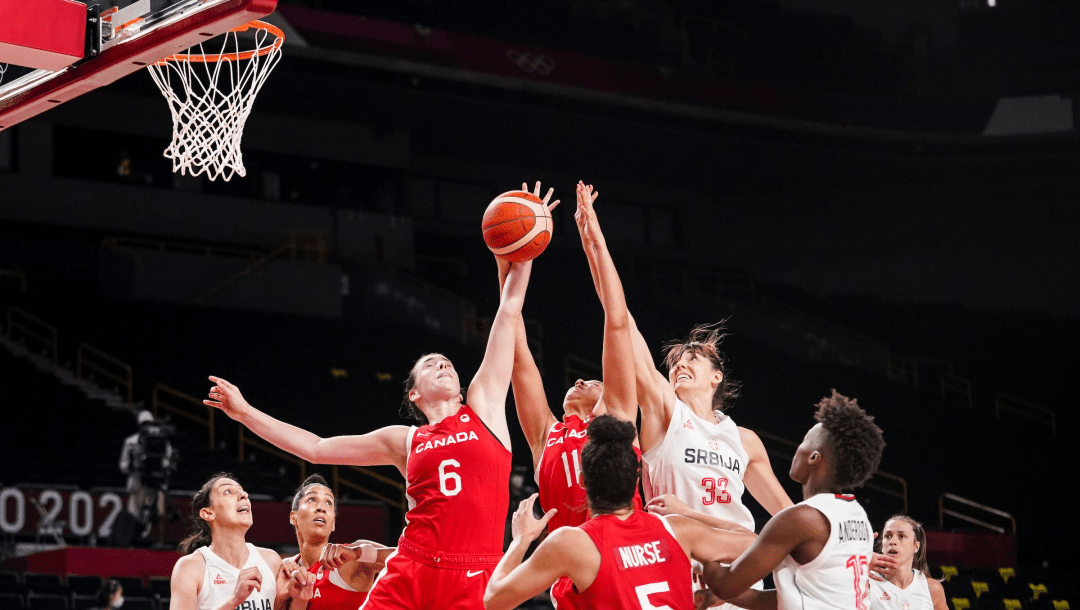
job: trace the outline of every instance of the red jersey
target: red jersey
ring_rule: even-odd
[[[564,526],[579,526],[588,520],[588,507],[586,493],[582,483],[581,452],[587,441],[586,432],[589,420],[583,421],[575,415],[567,415],[564,421],[553,424],[547,436],[544,448],[536,470],[540,506],[546,511],[556,507],[558,511],[548,523],[548,530],[552,531]],[[635,510],[642,510],[642,501],[639,493],[635,491],[633,506]],[[640,459],[640,450],[635,447],[635,451]]]
[[[502,556],[505,524],[509,505],[509,484],[512,454],[486,426],[469,406],[463,405],[456,414],[448,417],[437,424],[412,427],[407,442],[406,490],[409,507],[398,551],[416,561],[435,567],[494,566]]]
[[[690,573],[691,569],[690,561],[663,518],[643,511],[636,511],[624,521],[613,515],[601,515],[586,522],[579,527],[588,534],[601,555],[599,570],[593,584],[579,593],[568,579],[561,579],[551,591],[557,608],[589,608],[595,610],[620,610],[628,608],[668,608],[672,610],[694,610]]]
[[[321,565],[316,563],[310,567],[309,571],[316,575],[317,579],[314,585],[314,594],[307,606],[308,610],[355,610],[366,601],[369,593],[354,590],[344,581],[336,570],[327,571],[322,569]],[[294,559],[297,563],[301,562],[298,554]]]

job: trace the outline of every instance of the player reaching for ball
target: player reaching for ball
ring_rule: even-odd
[[[299,553],[291,560],[315,576],[312,598],[308,604],[308,610],[355,610],[365,601],[377,574],[385,566],[385,560],[393,550],[364,539],[347,545],[329,543],[329,537],[336,527],[337,508],[335,495],[321,475],[313,475],[308,477],[294,494],[290,515],[290,522],[296,531]]]
[[[845,493],[860,487],[876,472],[885,445],[881,430],[857,403],[835,391],[818,403],[815,418],[819,422],[808,431],[792,460],[789,476],[802,485],[803,501],[778,513],[764,526],[758,539],[730,566],[710,563],[705,566],[703,578],[714,594],[740,606],[757,610],[807,610],[866,609],[869,586],[870,557],[873,551],[873,532],[865,512],[853,495]],[[776,589],[764,592],[747,589],[772,571]]]
[[[180,543],[179,550],[183,556],[174,566],[171,579],[170,607],[182,610],[276,610],[287,607],[296,610],[305,608],[313,593],[314,575],[305,572],[290,560],[283,560],[270,549],[258,548],[245,541],[246,533],[253,523],[253,516],[248,495],[234,478],[226,473],[218,473],[205,482],[192,498],[192,512],[193,532]]]
[[[363,607],[367,610],[408,608],[479,609],[486,581],[501,556],[505,518],[508,510],[511,461],[510,442],[504,406],[512,371],[515,336],[532,264],[497,261],[506,274],[498,311],[493,320],[483,360],[467,391],[467,400],[462,399],[459,376],[450,360],[441,354],[426,354],[415,363],[406,382],[407,406],[421,426],[392,425],[363,435],[324,438],[270,417],[247,403],[236,386],[215,376],[207,405],[218,407],[268,442],[311,463],[325,464],[396,466],[406,479],[410,507],[397,551],[388,558]]]
[[[549,510],[541,520],[532,516],[536,495],[522,501],[512,520],[513,541],[489,581],[484,601],[487,610],[508,610],[535,596],[561,578],[569,578],[570,586],[553,594],[557,608],[572,607],[599,610],[656,609],[693,610],[689,558],[703,562],[726,561],[737,556],[754,538],[753,533],[718,530],[682,516],[663,517],[633,509],[632,502],[640,475],[640,462],[632,444],[636,435],[633,424],[603,414],[591,421],[587,432],[589,440],[582,453],[582,471],[592,518],[578,527],[562,527],[548,535],[526,562],[521,561],[529,544],[539,536],[556,509]]]
[[[546,509],[557,508],[557,512],[547,524],[550,531],[561,527],[582,525],[588,518],[587,500],[581,480],[581,452],[586,440],[586,429],[591,418],[606,413],[634,424],[638,406],[632,402],[605,399],[613,394],[626,393],[626,384],[634,384],[632,354],[630,349],[620,350],[607,345],[607,341],[626,328],[627,317],[621,282],[613,265],[591,205],[599,195],[580,182],[577,186],[577,208],[575,219],[591,268],[601,275],[602,299],[606,311],[611,310],[615,315],[605,315],[605,344],[603,350],[605,383],[597,380],[578,380],[564,396],[562,421],[558,421],[549,407],[540,373],[529,349],[524,323],[518,325],[512,383],[518,418],[531,450],[541,506]],[[635,493],[634,508],[642,509],[641,497]],[[540,182],[535,185],[534,196],[540,196]]]

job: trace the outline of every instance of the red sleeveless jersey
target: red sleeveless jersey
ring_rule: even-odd
[[[339,585],[346,583],[336,574],[336,570],[329,571],[325,570],[318,564],[314,564],[308,571],[316,575],[317,579],[314,585],[314,594],[307,606],[308,610],[355,610],[367,600],[368,593],[343,588]],[[300,558],[298,554],[294,559],[299,564]],[[331,574],[335,574],[332,580]]]
[[[408,436],[406,477],[409,508],[398,551],[416,561],[436,567],[492,566],[498,563],[503,551],[504,529],[509,507],[509,484],[512,454],[492,433],[469,406],[463,405],[457,413],[436,424],[413,427]]]
[[[666,607],[672,610],[694,610],[691,586],[691,568],[690,561],[662,518],[648,512],[636,511],[624,521],[613,515],[601,515],[586,522],[579,527],[588,534],[601,555],[600,567],[593,583],[582,592],[577,592],[568,579],[561,580],[551,591],[557,608],[589,608],[595,610],[620,610],[630,608],[657,608]]]
[[[564,526],[579,526],[588,520],[588,508],[585,490],[582,483],[581,452],[587,441],[586,432],[589,420],[583,421],[576,415],[568,415],[563,422],[555,422],[549,431],[536,472],[540,505],[545,511],[555,508],[559,510],[548,523],[548,530],[552,531]],[[636,489],[632,505],[635,510],[642,510],[642,500]],[[640,460],[640,449],[634,448]]]

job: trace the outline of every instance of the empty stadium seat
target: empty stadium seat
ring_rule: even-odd
[[[26,587],[19,574],[15,572],[5,571],[0,571],[0,593],[8,593],[21,595],[25,593]]]
[[[56,595],[65,597],[69,595],[69,590],[67,586],[63,584],[59,575],[51,574],[25,573],[24,580],[28,589],[35,595]]]
[[[1028,586],[1031,591],[1031,598],[1033,601],[1038,599],[1043,595],[1047,595],[1049,592],[1045,584],[1041,584],[1029,583]]]
[[[73,575],[69,575],[67,578],[68,587],[72,594],[82,596],[95,596],[101,588],[103,584],[103,579],[99,576],[93,575],[89,576]]]
[[[1005,598],[1001,601],[1005,610],[1023,610],[1023,606],[1022,602],[1018,599],[1009,598]]]
[[[946,582],[950,582],[953,577],[957,577],[959,574],[957,567],[948,565],[941,565],[940,568],[942,576]]]
[[[0,592],[0,608],[25,608],[25,601],[22,595],[14,592]]]
[[[1010,567],[1006,567],[1002,568],[998,568],[998,572],[1003,582],[1008,583],[1010,579],[1015,578],[1016,574],[1015,569]]]
[[[32,592],[27,595],[27,607],[36,610],[68,610],[70,607],[69,600],[66,595],[48,594],[36,594]]]
[[[971,583],[971,587],[974,594],[977,599],[981,597],[985,593],[989,593],[990,589],[989,584],[983,581],[976,581],[972,580]]]
[[[970,600],[966,598],[951,598],[952,610],[970,610],[971,606]]]
[[[1053,610],[1071,610],[1068,600],[1052,600]]]

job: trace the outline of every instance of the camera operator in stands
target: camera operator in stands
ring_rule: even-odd
[[[143,410],[137,416],[139,431],[125,439],[119,463],[120,471],[127,475],[128,511],[137,521],[140,527],[141,539],[147,540],[153,525],[165,514],[165,495],[168,489],[171,476],[175,469],[179,456],[169,439],[174,430],[168,423],[157,422],[149,411]]]

